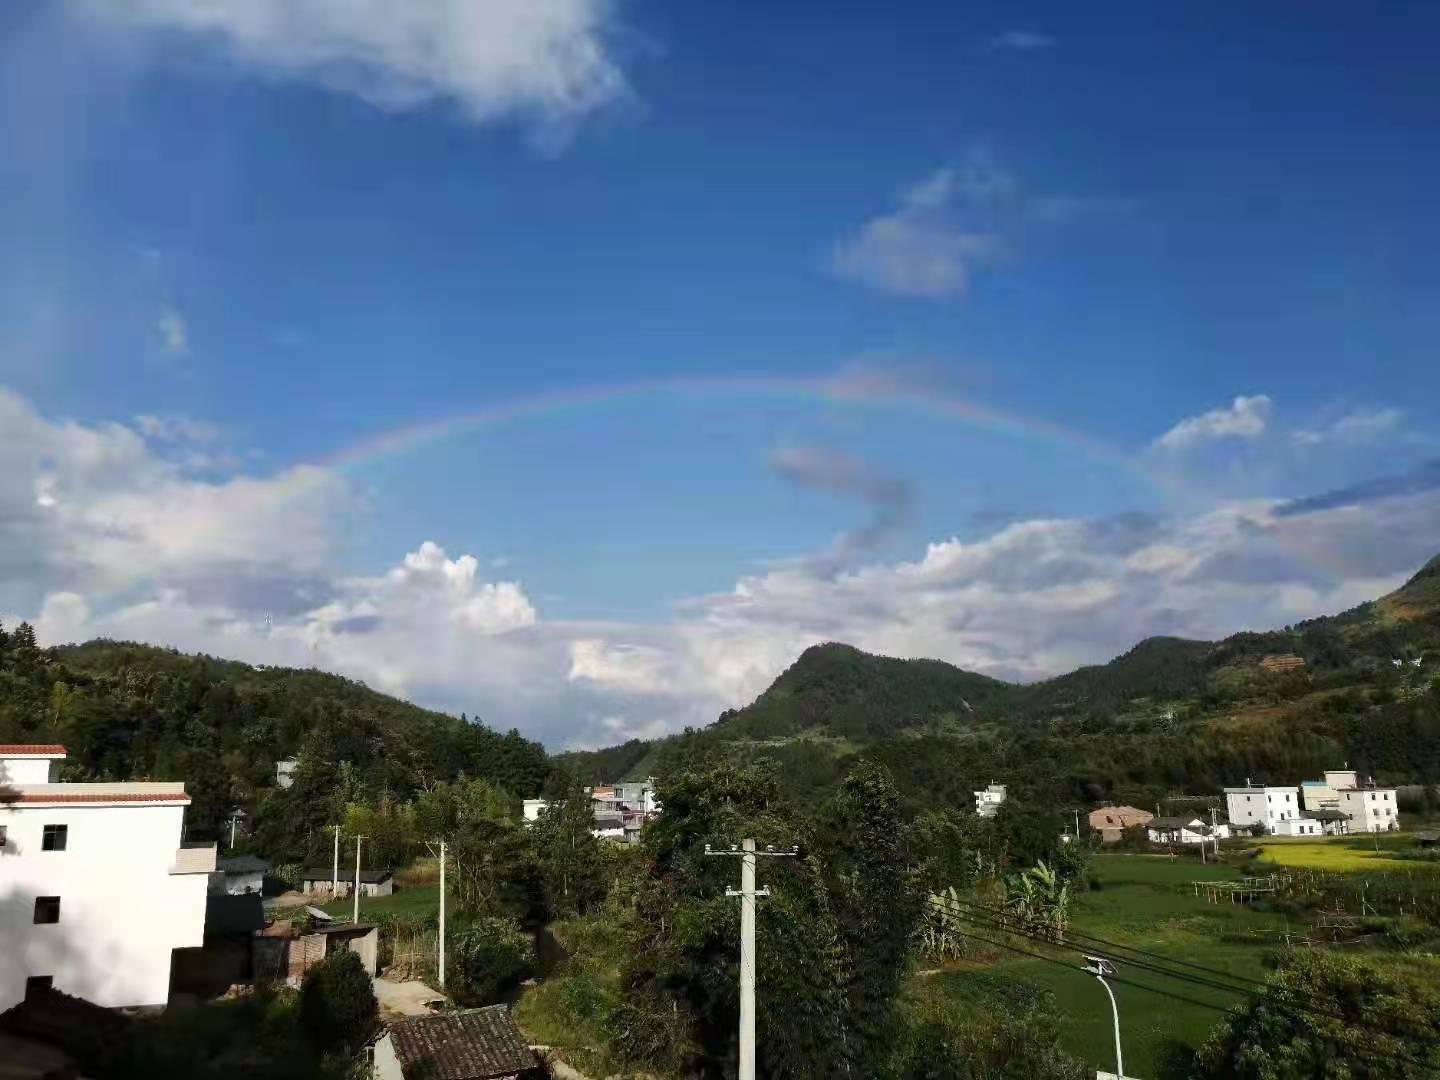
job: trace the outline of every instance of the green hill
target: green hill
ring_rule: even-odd
[[[1437,557],[1397,591],[1349,611],[1266,632],[1241,632],[1218,642],[1151,637],[1110,661],[1029,685],[1005,683],[936,660],[883,658],[837,642],[810,647],[750,705],[725,712],[706,729],[655,741],[636,740],[607,750],[560,755],[563,763],[596,782],[665,773],[693,757],[718,753],[775,759],[793,788],[824,788],[858,755],[884,759],[914,802],[966,803],[971,789],[997,777],[1040,794],[1050,803],[1120,796],[1147,805],[1170,791],[1212,789],[1250,776],[1295,777],[1314,774],[1342,759],[1395,783],[1440,781],[1440,691],[1434,687],[1436,669],[1407,662],[1428,654],[1440,661],[1440,561]],[[1302,669],[1274,671],[1261,663],[1270,656],[1299,656]]]

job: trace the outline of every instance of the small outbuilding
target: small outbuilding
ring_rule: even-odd
[[[262,894],[264,878],[271,868],[271,864],[265,860],[251,855],[243,855],[219,860],[217,864],[217,871],[224,875],[223,891],[229,895]]]
[[[1102,807],[1090,812],[1088,821],[1091,828],[1099,832],[1103,843],[1114,843],[1122,840],[1125,830],[1148,825],[1154,817],[1150,812],[1128,805]]]
[[[516,1025],[507,1005],[497,1005],[411,1018],[393,1023],[375,1044],[374,1075],[379,1080],[536,1080],[545,1074],[540,1062]]]
[[[301,891],[313,895],[331,895],[333,884],[335,898],[351,896],[355,878],[354,868],[339,870],[338,879],[332,878],[333,868],[307,868],[301,872]],[[361,896],[387,896],[393,894],[393,871],[386,869],[366,869],[359,872]]]

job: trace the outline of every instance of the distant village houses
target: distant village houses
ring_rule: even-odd
[[[338,875],[332,868],[306,868],[301,871],[301,891],[311,895],[341,898],[352,896],[356,875],[353,868],[339,868]],[[359,876],[361,896],[372,897],[393,895],[393,872],[388,869],[361,869]]]
[[[1006,801],[1006,786],[992,782],[984,789],[975,791],[975,813],[982,817],[992,817],[997,814],[1001,805]]]
[[[1115,843],[1120,841],[1127,829],[1142,827],[1150,823],[1154,816],[1150,812],[1128,805],[1104,807],[1091,811],[1087,818],[1091,829],[1100,832],[1102,843]]]
[[[1251,785],[1225,788],[1228,816],[1234,828],[1251,827],[1275,836],[1316,836],[1391,831],[1399,828],[1396,788],[1376,786],[1372,780],[1361,786],[1356,770],[1326,770],[1323,780],[1305,781],[1298,785]]]
[[[644,824],[661,813],[661,804],[656,791],[656,779],[652,777],[645,780],[598,786],[584,789],[590,798],[593,817],[592,835],[599,838],[634,844],[639,842]],[[522,810],[523,820],[526,825],[532,825],[551,804],[544,798],[523,799]]]

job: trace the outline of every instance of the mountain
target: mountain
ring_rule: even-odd
[[[1430,686],[1440,668],[1409,663],[1428,654],[1440,661],[1440,562],[1437,556],[1398,590],[1352,610],[1271,631],[1238,633],[1216,643],[1163,637],[1146,639],[1115,659],[1029,685],[1009,684],[935,660],[876,656],[837,642],[810,647],[750,705],[725,712],[705,730],[597,751],[559,755],[561,763],[595,781],[665,773],[695,755],[720,753],[774,759],[794,787],[825,787],[857,756],[878,757],[897,769],[902,786],[919,802],[967,800],[969,787],[1003,775],[1014,783],[1048,786],[1051,797],[1086,799],[1121,794],[1146,805],[1169,790],[1241,781],[1246,776],[1309,776],[1341,759],[1399,782],[1440,780],[1440,689]]]
[[[138,644],[101,640],[53,649],[37,649],[31,629],[23,625],[8,633],[0,628],[0,743],[60,742],[69,750],[61,778],[75,780],[185,779],[194,800],[186,821],[194,836],[214,836],[233,806],[243,806],[252,819],[274,783],[276,760],[298,757],[336,771],[336,799],[386,794],[398,798],[462,774],[490,779],[518,797],[536,794],[551,771],[544,749],[513,731],[503,735],[475,722],[431,711],[373,690],[356,681],[319,671],[253,665]]]

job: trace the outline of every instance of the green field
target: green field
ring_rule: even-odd
[[[1266,977],[1266,954],[1284,938],[1286,918],[1254,911],[1245,905],[1211,905],[1186,886],[1193,880],[1230,879],[1240,876],[1234,868],[1154,856],[1100,854],[1092,860],[1092,879],[1098,887],[1076,899],[1071,929],[1255,980]],[[1225,1008],[1240,1000],[1236,995],[1172,979],[1147,971],[1121,966],[1120,977],[1191,999],[1182,1001],[1126,985],[1113,985],[1119,1007],[1127,1075],[1156,1078],[1183,1076],[1187,1053],[1204,1039]],[[1062,1018],[1062,1040],[1067,1049],[1092,1068],[1114,1070],[1113,1028],[1109,1000],[1091,975],[996,948],[984,969],[1053,993]],[[976,974],[971,964],[934,976],[948,993],[969,999]],[[1077,941],[1074,948],[1054,952],[1056,957],[1079,965],[1082,948]],[[1035,951],[1046,951],[1030,942],[1014,941],[1015,945]]]
[[[436,914],[438,910],[439,884],[433,884],[401,889],[397,888],[391,896],[373,898],[364,896],[360,897],[360,918],[362,922],[380,915],[396,915],[419,916]],[[353,901],[347,898],[320,906],[328,913],[348,919],[351,915]]]

